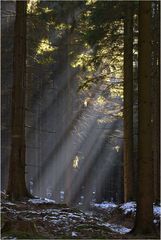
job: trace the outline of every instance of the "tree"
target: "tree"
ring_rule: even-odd
[[[27,4],[26,1],[16,1],[16,14],[14,34],[14,47],[13,68],[13,72],[14,77],[13,81],[12,102],[12,126],[11,130],[12,134],[11,139],[12,137],[11,153],[9,167],[9,178],[8,182],[7,193],[10,199],[14,200],[18,200],[30,196],[27,189],[25,181],[25,95],[26,61],[26,8]]]
[[[133,7],[133,3],[129,2],[126,3],[126,7],[127,13],[124,22],[124,201],[126,202],[132,200],[133,200],[134,189],[133,188]]]
[[[158,2],[153,2],[152,6],[153,8],[153,19],[152,17],[153,22],[152,27],[153,27],[152,32],[152,66],[153,92],[155,93],[152,100],[152,104],[153,113],[152,111],[153,129],[153,145],[152,143],[153,149],[154,171],[154,201],[159,203],[160,199],[160,143],[160,92],[160,58],[159,54],[160,38],[160,30],[159,25],[160,27],[160,22],[159,15],[160,17],[159,11],[160,3]]]
[[[139,4],[139,27],[138,66],[138,72],[139,76],[138,83],[138,119],[139,117],[138,130],[139,134],[138,139],[138,173],[137,206],[137,210],[135,224],[133,231],[136,234],[151,234],[154,232],[153,223],[153,172],[152,149],[152,139],[151,106],[151,98],[152,100],[151,92],[152,88],[151,73],[151,2],[145,2],[141,1]]]
[[[11,92],[9,86],[13,79],[13,74],[9,70],[13,63],[13,40],[12,33],[14,28],[13,15],[13,11],[15,8],[15,3],[13,2],[6,2],[6,1],[2,3],[1,8],[2,23],[1,42],[1,58],[4,60],[2,61],[6,64],[2,64],[1,73],[1,128],[1,168],[2,172],[1,177],[1,189],[6,189],[8,178],[8,160],[10,156],[10,144],[11,126],[10,128],[11,116],[10,112],[11,106]],[[8,15],[7,14],[8,10],[12,14]],[[8,51],[5,50],[7,49]]]

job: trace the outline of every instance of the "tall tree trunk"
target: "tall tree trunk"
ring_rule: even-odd
[[[139,76],[138,87],[138,115],[139,119],[138,126],[139,133],[138,140],[138,174],[137,205],[136,222],[135,220],[134,233],[137,234],[151,234],[154,232],[153,221],[153,172],[152,149],[152,140],[151,105],[152,96],[151,95],[152,86],[151,75],[151,2],[145,1],[147,2],[139,1],[139,28],[138,65]]]
[[[160,7],[160,3],[158,2],[153,2],[154,15],[153,20],[153,35],[152,33],[153,39],[153,46],[152,44],[153,50],[153,60],[152,58],[153,66],[152,72],[153,84],[153,90],[154,94],[153,101],[153,149],[154,169],[154,201],[159,203],[160,199],[160,143],[160,93],[160,57],[159,53],[160,39],[160,11],[159,13]]]
[[[66,76],[67,80],[66,101],[66,122],[66,129],[68,129],[69,124],[70,126],[71,116],[72,118],[71,113],[71,77],[70,62],[70,58],[69,54],[71,41],[70,38],[70,33],[68,29],[67,33],[67,37],[66,42],[67,43],[66,50],[66,56],[67,64],[66,62],[67,70]],[[69,152],[71,151],[71,142],[66,142],[66,149],[65,156],[67,164],[66,175],[66,190],[65,195],[66,203],[69,205],[73,204],[72,203],[72,174],[73,176],[72,167],[72,158],[71,160],[69,156],[70,156]],[[69,25],[69,18],[68,16],[67,22]],[[69,136],[71,133],[72,132],[69,132]]]
[[[125,202],[133,200],[134,196],[133,179],[133,7],[131,2],[127,2],[126,4],[127,10],[126,17],[124,23],[124,200]]]
[[[25,179],[25,92],[26,58],[26,8],[27,4],[26,1],[16,1],[16,17],[15,21],[14,52],[13,66],[14,76],[12,96],[12,139],[11,154],[9,166],[9,177],[8,184],[7,193],[10,199],[14,200],[18,200],[29,196],[26,186]]]

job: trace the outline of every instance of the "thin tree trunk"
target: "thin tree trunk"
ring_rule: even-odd
[[[66,113],[67,118],[66,119],[66,128],[68,128],[72,116],[70,115],[72,114],[71,107],[71,79],[70,62],[70,55],[69,57],[70,45],[71,40],[70,37],[70,33],[68,29],[67,33],[67,37],[66,42],[67,40],[66,56],[67,64],[66,62],[67,67],[67,71],[66,75],[67,79],[67,85],[66,102],[67,106]],[[72,163],[72,159],[69,158],[69,153],[71,150],[71,143],[66,142],[66,148],[65,157],[67,162],[66,177],[66,194],[65,192],[66,203],[69,205],[73,204],[72,203],[72,178],[73,174]],[[68,24],[69,23],[69,19],[67,19]],[[69,132],[69,136],[71,133],[72,132]]]
[[[10,199],[14,200],[18,200],[29,196],[26,186],[25,179],[25,119],[25,91],[26,57],[26,8],[27,4],[26,1],[16,1],[16,13],[15,26],[14,49],[14,53],[13,66],[14,76],[12,98],[12,139],[11,154],[9,166],[9,177],[8,184],[7,193]]]
[[[156,3],[153,3],[154,12],[153,25],[153,35],[152,33],[153,39],[153,68],[152,72],[153,82],[153,90],[154,94],[153,101],[153,149],[154,169],[154,201],[159,203],[160,199],[160,58],[159,54],[160,38],[160,13],[159,15],[160,6],[159,2],[154,2]]]
[[[133,10],[132,5],[133,3],[128,2],[126,3],[127,9],[127,14],[125,19],[124,28],[124,200],[125,202],[133,200],[134,196],[133,179]]]
[[[139,156],[138,165],[138,178],[137,201],[137,208],[136,219],[134,228],[133,232],[136,234],[141,234],[148,235],[154,233],[153,222],[153,172],[152,149],[152,138],[151,107],[151,102],[152,98],[151,93],[152,86],[151,75],[151,2],[145,1],[147,2],[139,1],[139,45],[138,68],[139,73],[138,92],[138,111],[139,121],[138,126],[139,130],[138,143],[138,158]]]

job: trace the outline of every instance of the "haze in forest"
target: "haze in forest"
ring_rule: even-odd
[[[46,1],[30,0],[28,1],[2,1],[2,122],[1,126],[2,130],[1,191],[5,193],[10,201],[19,201],[32,198],[40,199],[49,199],[56,204],[66,204],[70,208],[74,207],[88,211],[96,204],[110,203],[119,205],[131,202],[133,207],[137,204],[136,215],[131,234],[156,234],[158,227],[154,226],[153,204],[159,204],[160,198],[160,152],[159,148],[160,136],[159,132],[160,122],[160,89],[160,57],[159,53],[160,45],[159,27],[160,1],[98,1],[94,0],[80,1]]]

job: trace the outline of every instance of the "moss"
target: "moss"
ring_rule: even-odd
[[[92,229],[99,230],[103,230],[111,232],[111,230],[104,226],[99,225],[101,226],[91,224],[89,223],[85,224],[81,224],[76,227],[78,229],[87,229],[88,230],[92,228]]]
[[[2,233],[2,237],[7,237],[5,236],[10,237],[16,237],[18,239],[43,239],[47,238],[39,234],[31,234],[26,232],[18,231],[7,231],[9,232]]]

